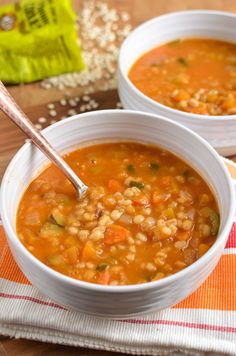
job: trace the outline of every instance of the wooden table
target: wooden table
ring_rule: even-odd
[[[123,0],[102,0],[108,3],[109,7],[114,7],[121,11],[122,10],[128,11],[131,16],[131,23],[134,26],[150,18],[167,12],[190,9],[210,9],[236,12],[236,2],[231,0],[158,0],[131,0],[127,1]],[[10,338],[0,336],[0,355],[17,356],[29,355],[27,356],[50,354],[51,356],[68,355],[79,355],[83,356],[92,355],[96,356],[105,355],[122,355],[117,353],[84,349],[38,342],[34,341],[9,339]],[[62,93],[56,89],[46,90],[40,87],[39,83],[25,85],[13,86],[8,88],[18,103],[35,123],[38,117],[47,116],[48,114],[47,104],[55,102],[58,108],[58,100],[62,97]],[[25,137],[3,114],[0,114],[0,180],[7,165],[14,154],[24,141]],[[118,93],[114,90],[109,92],[99,92],[92,95],[99,103],[99,109],[104,108],[114,108],[118,100]],[[80,95],[84,92],[82,88],[66,90],[71,96]],[[78,14],[85,0],[74,0],[74,7]],[[62,108],[57,110],[60,116],[64,115],[69,108]],[[9,3],[9,0],[1,0],[0,4]],[[231,158],[236,160],[236,156]]]

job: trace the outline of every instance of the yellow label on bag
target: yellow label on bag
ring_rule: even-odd
[[[4,6],[0,8],[0,79],[6,83],[25,83],[68,72],[80,71],[84,66],[78,41],[75,25],[76,16],[72,8],[70,0],[23,0],[18,3]]]

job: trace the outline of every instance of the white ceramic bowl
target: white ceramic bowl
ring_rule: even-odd
[[[30,182],[48,161],[41,152],[29,143],[25,144],[14,157],[6,170],[2,183],[0,200],[3,224],[9,244],[16,260],[22,270],[27,277],[38,289],[58,303],[83,312],[105,317],[124,318],[162,309],[171,306],[184,298],[194,291],[207,277],[216,265],[224,248],[232,223],[234,212],[234,195],[231,178],[221,159],[212,147],[196,134],[180,125],[169,120],[154,115],[141,112],[118,110],[106,110],[87,113],[75,116],[57,123],[44,130],[43,134],[59,152],[67,152],[75,149],[80,144],[89,141],[123,139],[155,144],[173,152],[191,164],[209,184],[214,192],[220,208],[221,222],[219,234],[215,243],[205,255],[189,267],[177,273],[162,280],[143,284],[126,286],[103,286],[76,280],[61,274],[51,269],[39,261],[25,248],[17,237],[15,225],[17,207],[24,191]]]
[[[207,38],[211,38],[235,42],[236,24],[236,15],[231,13],[212,11],[185,11],[172,13],[158,17],[146,22],[134,30],[127,38],[124,42],[121,47],[119,59],[119,93],[121,101],[125,109],[140,110],[164,116],[176,121],[190,128],[199,134],[204,138],[222,155],[231,155],[236,153],[236,115],[214,116],[202,115],[189,113],[176,110],[159,103],[148,97],[136,88],[128,78],[128,72],[136,60],[146,52],[164,43],[181,38],[192,38],[196,37]]]

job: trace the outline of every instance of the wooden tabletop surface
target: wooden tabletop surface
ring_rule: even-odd
[[[165,13],[175,11],[191,9],[210,9],[236,12],[236,1],[228,0],[144,0],[131,0],[127,1],[123,0],[101,0],[109,5],[110,8],[115,8],[119,11],[128,11],[131,17],[130,21],[133,27],[144,21],[152,17]],[[62,98],[63,92],[55,88],[48,90],[43,89],[38,82],[33,84],[13,86],[7,87],[17,102],[29,116],[35,124],[39,117],[48,117],[47,103],[55,103],[58,115],[56,119],[66,114],[69,108],[58,105],[58,101]],[[117,353],[84,349],[38,342],[35,341],[10,339],[7,337],[0,336],[0,355],[9,356],[20,356],[53,355],[57,356],[62,355],[99,356],[122,355]],[[0,113],[0,181],[7,165],[19,147],[24,143],[25,137],[4,115]],[[99,86],[97,92],[91,96],[99,103],[99,109],[111,108],[115,108],[118,101],[118,95],[116,90],[105,92],[99,92]],[[67,89],[67,94],[72,96],[81,95],[83,92],[83,88]],[[73,0],[74,8],[78,14],[86,0]],[[0,0],[0,5],[10,2],[6,0]],[[231,158],[236,161],[236,156]]]

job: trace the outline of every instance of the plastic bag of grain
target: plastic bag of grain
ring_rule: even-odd
[[[84,68],[80,46],[79,48],[75,22],[76,16],[72,8],[71,0],[21,0],[20,2],[0,7],[0,80],[6,83],[27,83],[63,73],[79,71]]]

